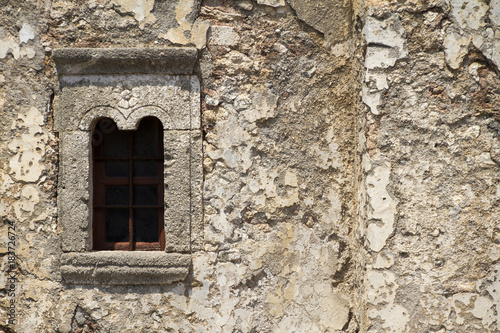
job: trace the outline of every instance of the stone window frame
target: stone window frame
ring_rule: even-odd
[[[61,239],[62,243],[61,272],[63,280],[69,284],[164,284],[183,280],[187,277],[191,263],[190,252],[202,250],[203,238],[202,201],[202,142],[200,104],[200,83],[194,72],[194,66],[197,60],[197,49],[188,47],[166,48],[122,48],[100,49],[78,48],[56,49],[52,54],[59,78],[60,88],[54,100],[54,126],[60,140],[59,176],[57,202],[59,223],[62,227]],[[112,119],[120,130],[135,130],[141,119],[148,116],[154,116],[162,122],[164,143],[165,217],[165,251],[92,251],[91,134],[97,121],[104,117]]]

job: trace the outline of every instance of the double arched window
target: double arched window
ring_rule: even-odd
[[[54,99],[54,127],[60,138],[58,193],[58,222],[61,226],[61,275],[67,284],[164,284],[183,280],[187,277],[191,261],[190,253],[204,249],[202,209],[203,160],[200,109],[200,84],[193,70],[198,58],[196,48],[163,48],[57,49],[52,52],[59,78],[60,89]],[[124,251],[105,251],[101,250],[128,250]]]
[[[92,145],[92,174],[93,182],[92,193],[93,211],[92,216],[93,250],[163,250],[165,246],[164,221],[164,186],[163,163],[164,159],[163,138],[163,130],[161,122],[156,117],[146,117],[141,120],[137,130],[119,130],[114,122],[109,118],[103,118],[98,121],[92,133],[91,141]]]

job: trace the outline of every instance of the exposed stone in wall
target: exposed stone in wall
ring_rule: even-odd
[[[452,23],[446,31],[445,46],[446,58],[450,66],[455,69],[460,67],[469,47],[474,47],[482,51],[482,53],[498,67],[500,64],[500,36],[497,29],[500,25],[500,14],[498,11],[498,4],[495,0],[489,4],[485,2],[465,1],[450,1],[451,11],[451,19]]]
[[[153,24],[156,20],[155,15],[151,13],[154,7],[155,0],[113,0],[112,2],[116,10],[121,14],[129,14],[133,15],[136,20],[140,23],[140,27],[143,28],[146,23]],[[97,4],[93,3],[89,5],[92,7]]]
[[[312,331],[330,328],[338,330],[347,329],[349,322],[348,296],[341,291],[349,272],[341,272],[353,263],[346,250],[350,247],[348,223],[342,212],[346,198],[343,185],[334,179],[349,173],[349,162],[354,156],[341,153],[347,142],[340,139],[344,132],[340,124],[354,124],[348,117],[351,107],[341,99],[338,105],[323,104],[333,89],[347,89],[340,73],[349,70],[342,61],[321,50],[322,40],[314,31],[300,32],[301,26],[286,8],[277,8],[278,20],[269,20],[262,14],[246,18],[236,11],[216,6],[206,6],[201,11],[210,21],[213,28],[218,21],[220,25],[212,31],[208,46],[200,64],[205,84],[205,108],[203,113],[206,129],[205,229],[206,249],[222,251],[229,260],[247,263],[248,267],[241,272],[258,281],[260,291],[244,292],[249,297],[264,298],[263,307],[254,310],[252,316],[261,328],[265,331]],[[316,182],[310,175],[319,171],[334,182]],[[337,288],[333,288],[327,275],[335,275]],[[320,308],[325,315],[314,314],[313,308]],[[322,264],[306,263],[316,257]],[[347,114],[342,115],[333,110],[345,110]],[[218,12],[223,9],[225,14],[222,20]],[[316,281],[312,286],[308,281]]]
[[[12,18],[13,5],[3,6],[0,18],[12,23],[0,49],[0,64],[4,70],[1,82],[2,123],[2,194],[7,198],[2,204],[3,230],[6,236],[7,221],[14,221],[20,242],[16,249],[20,264],[16,294],[17,332],[131,331],[156,332],[251,332],[354,332],[358,329],[357,298],[352,292],[359,280],[355,237],[357,204],[355,200],[356,119],[357,73],[349,59],[351,49],[341,47],[332,53],[331,47],[350,38],[350,5],[334,5],[344,10],[337,25],[343,27],[339,32],[326,21],[317,23],[310,21],[321,9],[311,2],[312,10],[300,3],[291,5],[283,1],[140,1],[106,0],[70,1],[55,0],[42,5],[32,1],[24,3],[17,19]],[[52,123],[52,93],[59,97],[59,83],[51,56],[52,49],[63,47],[163,47],[172,45],[196,46],[201,52],[197,72],[202,83],[202,128],[204,132],[204,235],[203,250],[191,254],[192,266],[186,281],[162,286],[71,286],[64,283],[60,273],[61,243],[61,223],[55,204],[59,147]],[[121,90],[116,90],[116,101],[125,111],[139,103],[132,89],[126,99]],[[2,321],[6,316],[9,297],[2,297]],[[2,248],[4,269],[7,262],[6,249]],[[92,105],[97,97],[86,101]],[[7,280],[1,281],[4,291]]]
[[[187,45],[191,43],[195,45],[197,48],[201,48],[205,47],[207,31],[209,27],[209,21],[198,20],[194,21],[193,19],[196,15],[197,10],[200,4],[199,1],[190,0],[192,1],[182,1],[178,2],[175,8],[175,16],[178,27],[172,28],[164,34],[159,34],[159,37],[166,39],[176,44]]]
[[[164,332],[492,332],[500,330],[499,306],[500,210],[500,81],[497,69],[500,63],[500,14],[498,1],[408,1],[384,0],[348,1],[244,0],[136,1],[120,0],[40,1],[28,0],[16,3],[5,0],[0,5],[0,164],[1,268],[4,273],[8,268],[7,239],[9,222],[16,226],[18,264],[16,297],[17,325],[5,326],[9,304],[7,275],[0,275],[0,329],[21,332]],[[191,253],[192,266],[185,281],[159,286],[67,286],[60,277],[61,225],[55,203],[60,152],[53,126],[52,98],[61,92],[51,54],[52,49],[63,47],[125,47],[195,46],[198,50],[197,74],[201,83],[201,118],[204,153],[204,239],[195,244],[203,250]],[[116,100],[124,110],[136,105],[138,97],[116,89]]]
[[[44,38],[44,47],[63,47],[134,46],[187,45],[194,45],[201,48],[205,45],[208,23],[197,19],[201,0],[179,1],[165,1],[143,0],[138,1],[122,0],[94,0],[74,2],[75,1],[56,0],[51,3],[49,29]]]
[[[35,33],[32,26],[27,23],[23,23],[21,29],[17,36],[12,36],[3,28],[4,36],[0,41],[0,59],[6,58],[7,54],[11,54],[15,59],[19,59],[21,57],[27,57],[31,59],[35,57],[35,50],[31,47],[22,44],[27,44],[29,41],[34,39]]]
[[[435,3],[413,2],[403,4],[367,1],[365,31],[367,45],[364,101],[367,105],[366,124],[360,144],[367,143],[363,166],[366,173],[366,246],[368,250],[366,284],[367,322],[361,327],[368,332],[412,332],[433,331],[442,332],[495,331],[499,329],[494,313],[498,304],[493,285],[497,278],[498,247],[495,236],[499,214],[498,207],[498,164],[492,159],[499,139],[496,131],[498,102],[493,93],[498,85],[495,37],[487,32],[495,29],[495,7],[493,3],[456,1]],[[369,220],[374,208],[391,207],[394,224]],[[381,58],[390,64],[377,63],[371,51],[380,42],[389,55]],[[374,182],[376,167],[385,172],[384,181]],[[396,41],[408,51],[402,53],[391,51]],[[379,246],[374,247],[373,239],[380,240]],[[378,30],[371,28],[377,23]],[[379,42],[377,36],[384,36]]]

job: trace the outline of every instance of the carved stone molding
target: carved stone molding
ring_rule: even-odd
[[[91,130],[92,126],[99,117],[111,117],[121,130],[135,129],[138,120],[147,115],[155,116],[161,121],[165,130],[200,129],[200,86],[196,76],[189,75],[183,76],[132,74],[130,75],[84,75],[60,76],[61,93],[56,96],[54,102],[54,113],[55,129],[59,131],[82,130]]]
[[[75,48],[55,49],[52,53],[52,57],[56,63],[58,74],[63,75],[80,74],[127,74],[132,73],[153,74],[160,73],[174,75],[189,75],[193,73],[194,65],[197,59],[197,52],[196,48],[188,47],[174,47],[170,48],[109,48],[105,49],[97,48]]]
[[[202,141],[200,117],[200,85],[197,77],[192,74],[197,54],[194,48],[173,48],[169,49],[64,49],[54,50],[53,55],[58,70],[60,87],[54,101],[54,128],[60,135],[60,174],[58,188],[58,215],[62,229],[62,276],[67,283],[82,284],[154,284],[170,283],[186,278],[190,264],[190,252],[202,249],[203,243],[202,210]],[[164,195],[166,208],[164,214],[165,252],[92,252],[92,238],[91,139],[95,124],[103,117],[112,119],[120,130],[135,130],[143,117],[153,116],[161,121],[164,132]]]
[[[83,253],[64,253],[61,258],[61,271],[64,281],[69,284],[95,284],[118,285],[129,285],[166,284],[184,280],[188,274],[191,261],[190,255],[184,254],[143,251],[130,252],[116,251],[99,251],[101,252]]]

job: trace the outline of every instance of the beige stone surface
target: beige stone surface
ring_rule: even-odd
[[[155,16],[151,13],[154,7],[154,0],[111,0],[115,6],[116,10],[122,14],[132,14],[139,23],[142,28],[146,23],[153,24],[156,20]]]
[[[16,294],[0,297],[0,329],[18,332],[435,332],[497,332],[499,328],[500,190],[500,77],[500,15],[498,1],[385,0],[351,1],[323,0],[153,1],[95,0],[43,2],[30,0],[0,5],[0,199],[2,272],[8,271],[8,223],[16,225]],[[185,252],[190,266],[168,284],[100,285],[66,285],[62,272],[90,269],[85,260],[63,269],[64,253],[89,249],[88,182],[71,182],[89,175],[89,163],[79,163],[89,141],[85,134],[101,110],[116,109],[115,119],[121,128],[131,128],[146,114],[155,113],[176,135],[165,140],[166,148],[179,155],[172,165],[166,157],[166,177],[172,179],[173,191],[168,203],[182,208],[182,215],[169,217],[170,250]],[[198,50],[192,76],[181,73],[169,78],[149,72],[147,80],[127,64],[128,74],[98,73],[58,77],[52,51],[59,48],[161,48],[186,45]],[[99,272],[104,280],[115,273],[130,280],[144,272],[135,258],[128,269],[109,259]],[[5,327],[11,298],[15,300],[17,324]],[[69,216],[80,220],[64,239],[63,221]],[[7,274],[0,275],[0,287],[8,292]],[[149,266],[152,276],[160,276],[161,270]],[[161,109],[173,111],[173,119],[163,115]],[[187,233],[192,239],[189,246],[181,240]],[[69,171],[83,177],[66,177]]]
[[[498,134],[497,100],[485,97],[498,89],[498,77],[489,73],[497,71],[495,59],[495,35],[487,32],[496,27],[496,22],[484,20],[489,13],[496,13],[491,4],[452,0],[449,7],[442,2],[436,6],[422,2],[399,4],[390,2],[368,2],[366,9],[368,14],[367,21],[376,22],[385,38],[377,41],[368,37],[376,30],[365,28],[369,51],[371,39],[376,47],[381,44],[393,47],[396,40],[407,49],[403,55],[393,52],[382,58],[387,62],[369,60],[377,54],[367,51],[366,76],[363,99],[370,109],[363,121],[365,127],[360,142],[365,144],[366,154],[364,158],[365,186],[364,192],[367,246],[366,258],[368,270],[365,279],[367,317],[361,328],[368,332],[418,332],[434,330],[442,332],[488,332],[498,330],[493,314],[498,304],[487,288],[495,283],[495,261],[499,251],[495,238],[499,211],[497,205],[498,164],[493,160]],[[392,204],[390,230],[382,220],[368,220],[374,209],[381,211]],[[372,173],[385,164],[384,191],[379,193]],[[393,32],[400,30],[399,34],[389,37]],[[483,59],[480,65],[475,59]]]
[[[108,115],[112,118],[120,129],[135,129],[141,117],[147,114],[155,116],[162,121],[164,129],[189,129],[199,127],[199,109],[192,109],[194,96],[199,96],[199,88],[197,83],[192,81],[190,76],[153,75],[134,74],[130,75],[79,75],[63,76],[61,80],[62,92],[55,100],[56,111],[54,115],[55,126],[57,130],[90,130],[97,118]],[[71,108],[72,112],[65,112]]]
[[[313,0],[289,0],[288,3],[296,12],[298,17],[305,22],[325,35],[326,42],[328,46],[342,42],[350,38],[352,33],[352,18],[353,5],[351,1],[328,0],[323,0],[319,1]],[[274,1],[262,0],[268,2],[276,3],[280,1]]]
[[[205,47],[208,29],[210,25],[209,21],[197,19],[194,23],[190,18],[197,8],[199,1],[195,0],[188,0],[186,1],[179,1],[175,8],[176,27],[170,29],[165,33],[160,33],[158,37],[168,40],[174,44],[187,45],[193,44],[199,49]]]

